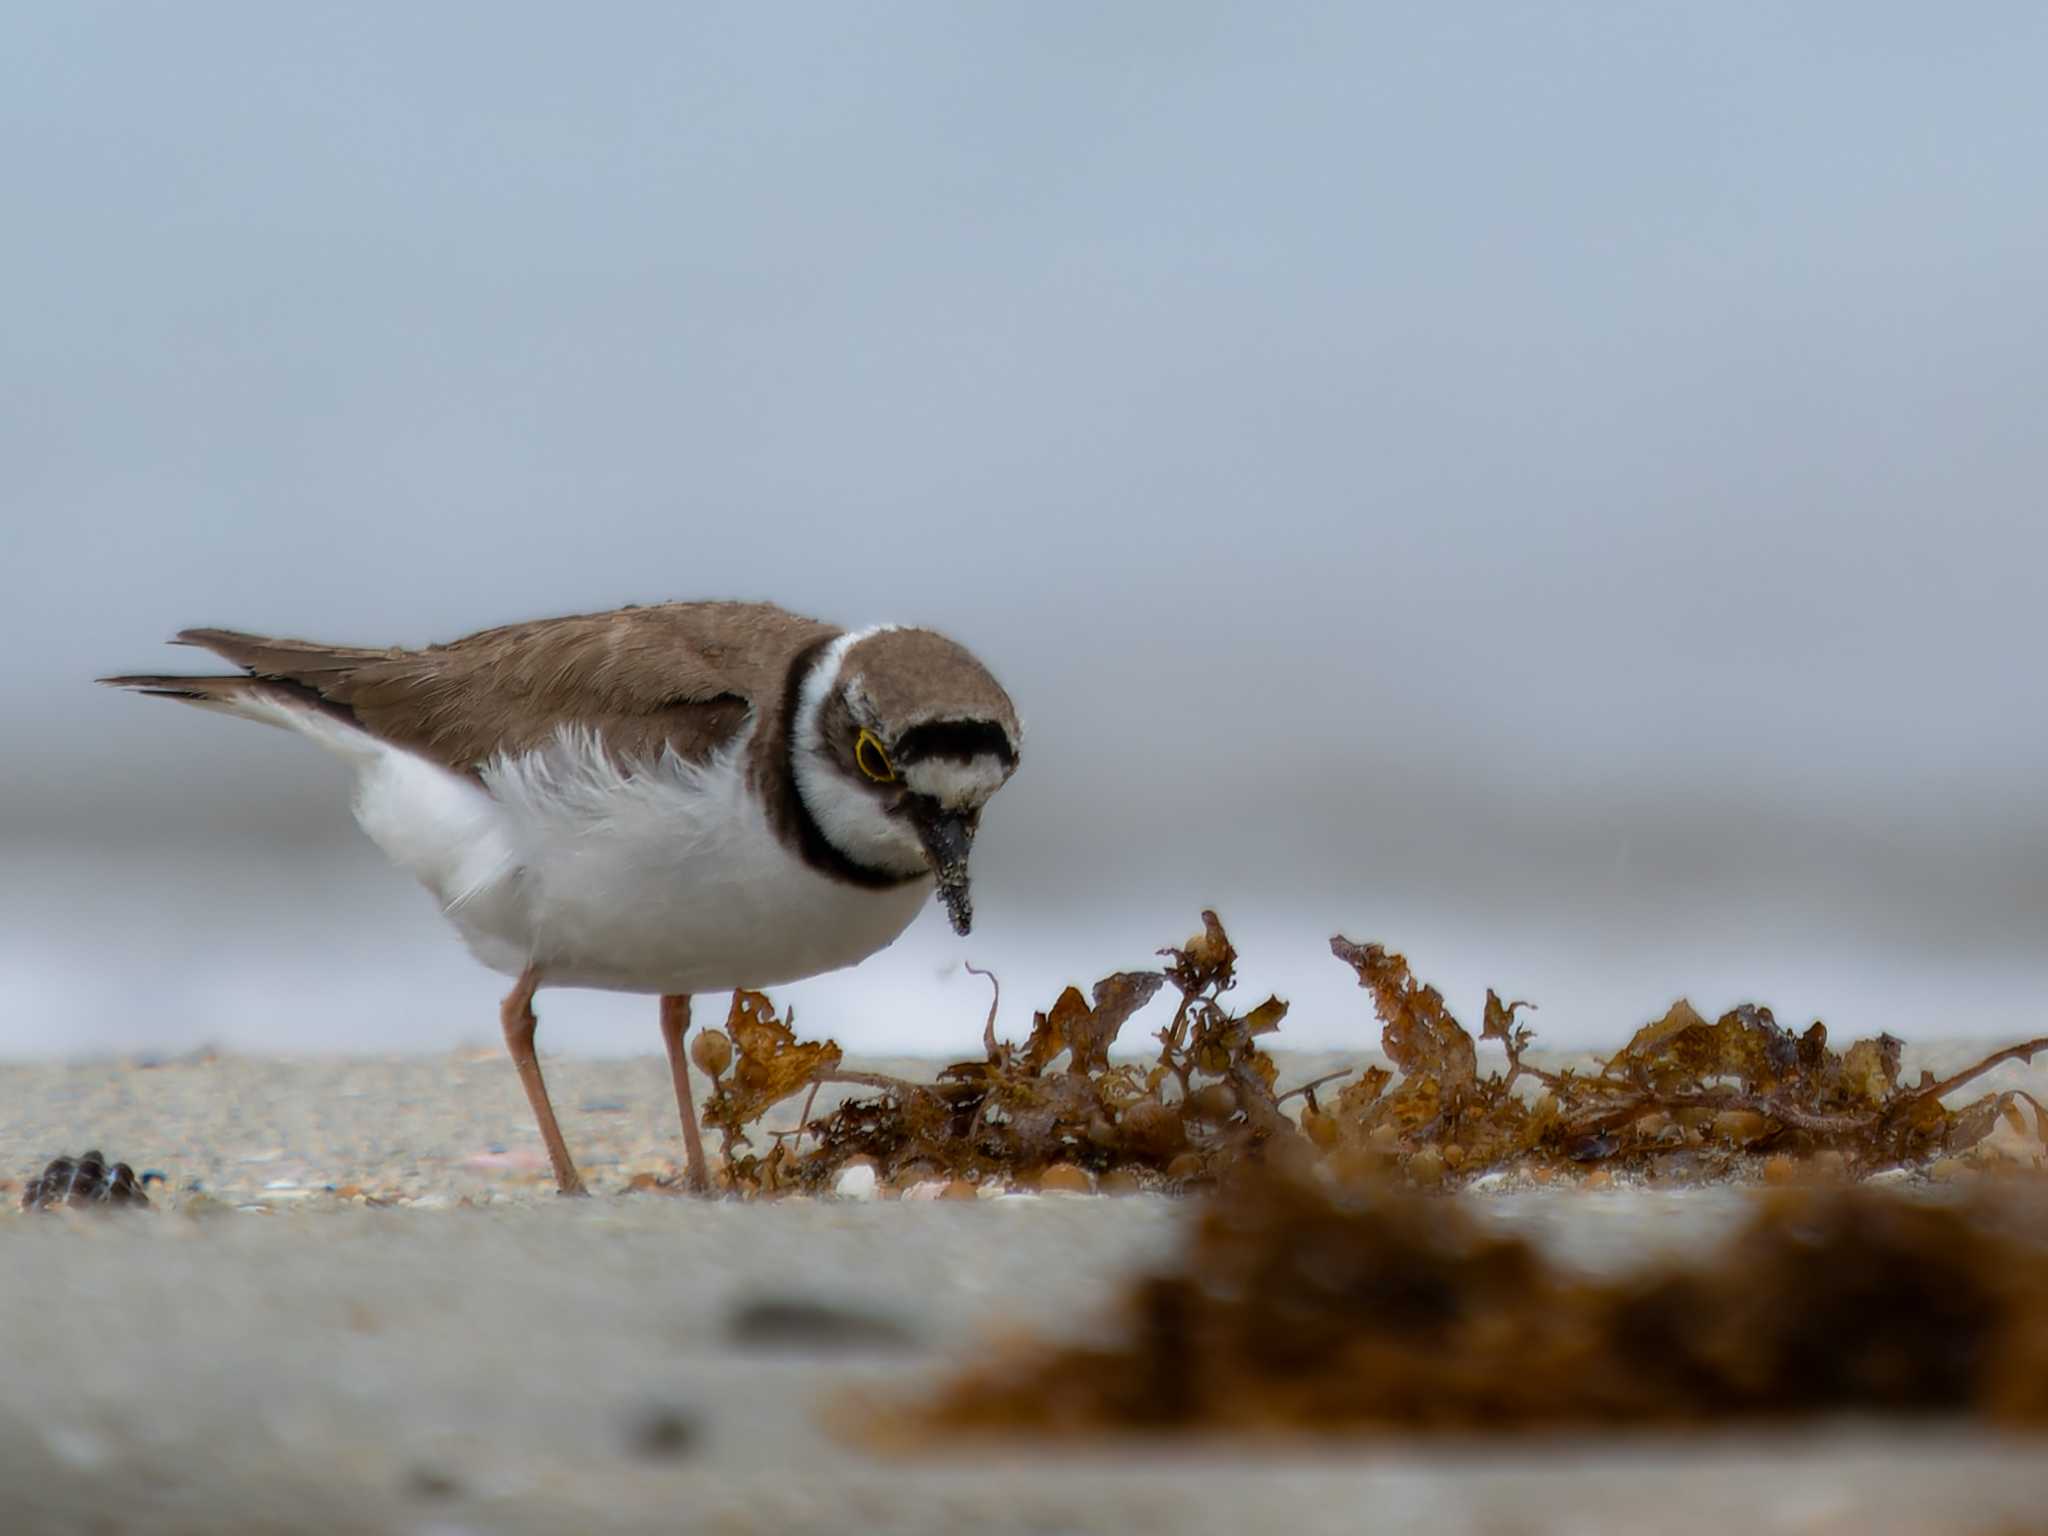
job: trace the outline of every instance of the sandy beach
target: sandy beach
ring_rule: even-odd
[[[2039,1530],[2048,1464],[2040,1446],[1953,1428],[1839,1425],[1702,1441],[1370,1442],[1341,1446],[1112,1447],[1078,1458],[1012,1448],[875,1458],[831,1436],[825,1420],[856,1386],[910,1390],[990,1338],[1021,1328],[1086,1329],[1121,1276],[1169,1251],[1186,1207],[1159,1197],[1014,1196],[966,1202],[794,1200],[749,1205],[623,1192],[635,1173],[668,1171],[678,1151],[661,1061],[548,1061],[566,1131],[599,1194],[587,1202],[554,1198],[510,1067],[494,1052],[453,1056],[294,1060],[207,1056],[164,1062],[25,1063],[0,1067],[0,1175],[17,1180],[0,1225],[8,1325],[0,1381],[0,1528],[14,1531],[1013,1531],[1372,1530],[1380,1532],[1978,1532]],[[1568,1259],[1594,1268],[1711,1240],[1744,1210],[1740,1191],[1510,1191],[1477,1197],[1486,1218],[1535,1234]],[[98,1217],[15,1212],[20,1180],[49,1156],[93,1146],[163,1175],[149,1212]],[[2008,1068],[1998,1082],[2043,1084],[2041,1069]],[[1323,1069],[1322,1058],[1289,1058],[1289,1080]]]

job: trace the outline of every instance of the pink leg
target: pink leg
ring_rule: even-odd
[[[700,1195],[708,1192],[707,1168],[688,1075],[689,1065],[683,1042],[690,1024],[690,997],[686,995],[663,995],[660,1001],[660,1022],[677,1099],[687,1158],[687,1186],[691,1192]]]
[[[536,1119],[553,1168],[560,1194],[581,1196],[587,1193],[567,1150],[553,1112],[533,1043],[537,1022],[531,1002],[542,977],[536,967],[527,968],[501,1004],[501,1020],[507,1044]]]

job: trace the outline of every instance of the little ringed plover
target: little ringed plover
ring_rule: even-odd
[[[761,603],[692,601],[510,625],[419,650],[345,647],[201,627],[177,635],[242,669],[223,676],[128,675],[101,681],[295,730],[353,765],[355,818],[384,853],[433,892],[477,959],[516,980],[500,1009],[505,1036],[563,1194],[584,1192],[548,1099],[534,1047],[533,994],[543,984],[656,994],[684,1134],[691,1187],[702,1192],[707,1178],[683,1050],[691,993],[774,986],[857,963],[899,937],[935,886],[958,933],[970,930],[968,855],[984,805],[1016,769],[1022,732],[1010,698],[973,654],[932,630],[885,625],[850,632]]]

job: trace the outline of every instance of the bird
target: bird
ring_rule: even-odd
[[[208,650],[238,670],[226,675],[117,674],[99,682],[294,730],[352,765],[354,818],[385,856],[428,888],[477,960],[514,980],[499,1021],[562,1195],[587,1193],[560,1131],[535,1050],[534,994],[544,985],[655,995],[682,1128],[688,1189],[705,1194],[709,1180],[683,1052],[693,994],[776,986],[856,964],[896,940],[935,890],[959,935],[972,928],[969,856],[985,805],[1017,769],[1023,732],[1011,697],[970,650],[931,629],[885,624],[849,630],[763,602],[690,600],[508,624],[419,649],[343,646],[215,628],[184,629],[171,642]]]

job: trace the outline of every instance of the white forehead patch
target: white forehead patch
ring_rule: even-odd
[[[984,803],[1007,779],[1009,770],[1002,760],[992,753],[977,754],[965,762],[945,757],[926,759],[901,768],[902,778],[912,791],[935,798],[949,810],[969,809]]]

